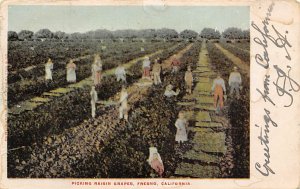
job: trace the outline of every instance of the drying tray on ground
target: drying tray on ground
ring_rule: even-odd
[[[211,92],[212,84],[208,83],[198,83],[195,88],[195,90],[205,92],[203,91],[210,92]]]
[[[215,111],[216,109],[214,106],[202,104],[197,104],[195,107],[195,108],[206,111]]]
[[[29,100],[32,102],[42,102],[43,103],[48,102],[51,100],[48,98],[39,97],[35,97]]]
[[[49,91],[53,93],[58,93],[65,94],[70,92],[74,90],[73,88],[58,88],[54,90]]]
[[[201,111],[197,112],[195,119],[198,121],[206,121],[210,122],[211,120],[211,118],[209,112],[204,111]]]
[[[196,164],[182,163],[181,163],[177,169],[176,168],[175,174],[178,175],[194,177],[201,178],[211,178],[218,177],[220,172],[219,168],[215,166],[209,166]]]
[[[195,126],[197,127],[210,128],[221,128],[223,127],[222,123],[216,122],[207,122],[199,121],[201,122],[196,122]]]
[[[221,133],[210,132],[212,133],[204,132],[196,132],[194,138],[192,139],[192,143],[194,143],[193,149],[196,151],[202,151],[216,153],[224,153],[226,152],[225,137],[225,133],[221,132]]]
[[[200,161],[206,163],[220,163],[221,159],[219,156],[208,154],[201,151],[190,150],[184,154],[183,157],[184,158],[190,160],[195,160]]]
[[[195,102],[191,102],[190,101],[186,102],[178,102],[177,105],[180,106],[194,106],[195,104]]]
[[[15,106],[12,108],[8,110],[8,113],[17,115],[20,114],[25,111],[30,111],[34,109],[43,104],[42,102],[35,102],[25,101],[19,104],[20,105]]]
[[[202,95],[198,96],[197,99],[198,103],[203,104],[213,104],[214,102],[214,100],[212,96]]]

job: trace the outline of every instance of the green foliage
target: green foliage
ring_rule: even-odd
[[[36,38],[42,38],[51,39],[53,37],[53,33],[48,29],[41,29],[34,34]]]
[[[20,40],[28,40],[32,39],[32,38],[34,34],[32,31],[27,30],[23,30],[19,32],[18,35]]]
[[[227,28],[222,34],[222,35],[224,38],[233,39],[249,39],[250,37],[250,30],[244,30],[244,31],[239,28],[231,27],[229,28]]]
[[[228,50],[236,56],[238,57],[245,62],[249,64],[250,64],[250,52],[248,51],[246,51],[236,47],[236,46],[225,43],[221,43],[221,44],[224,48]],[[250,47],[250,43],[246,42],[244,42],[244,43]]]
[[[8,31],[8,41],[14,41],[18,40],[18,34],[14,31]]]
[[[212,39],[219,39],[221,36],[219,31],[212,28],[205,28],[201,31],[200,36],[201,38]]]
[[[192,30],[185,30],[181,32],[179,33],[181,34],[179,34],[181,38],[186,39],[196,39],[198,35],[198,33]]]

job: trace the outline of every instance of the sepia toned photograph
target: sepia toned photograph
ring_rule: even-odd
[[[250,178],[250,6],[98,6],[36,5],[8,5],[7,56],[7,178],[169,178]]]

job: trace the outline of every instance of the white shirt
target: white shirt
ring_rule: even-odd
[[[52,81],[52,75],[53,63],[46,63],[45,66],[45,71],[46,73],[45,78],[47,79],[51,79]]]
[[[180,119],[178,118],[175,123],[176,128],[179,129],[185,129],[186,123],[187,125],[187,120],[185,119]]]
[[[179,94],[175,92],[176,91],[170,90],[165,90],[164,96],[165,95],[167,97],[177,96]]]
[[[45,69],[52,70],[53,68],[53,63],[46,63],[45,65]]]
[[[145,60],[144,59],[143,64],[144,69],[146,67],[150,67],[150,61],[149,60]]]
[[[233,82],[237,82],[237,83],[241,84],[242,80],[241,81],[241,76],[239,72],[231,72],[229,79],[229,83],[230,87]]]
[[[151,163],[154,157],[154,154],[157,154],[158,158],[158,160],[162,163],[163,163],[160,155],[158,152],[156,147],[150,147],[149,150],[149,157],[147,161],[148,161],[149,165],[151,165]]]
[[[214,90],[216,85],[221,85],[223,89],[224,92],[226,92],[225,83],[223,79],[222,78],[218,78],[214,80],[213,83],[212,90]]]
[[[115,71],[115,75],[125,75],[126,74],[125,69],[123,66],[119,66],[121,67],[117,67]]]
[[[90,94],[91,96],[91,101],[93,102],[97,102],[98,100],[98,96],[96,91],[95,90],[91,90]]]
[[[92,72],[97,72],[102,70],[102,67],[98,66],[100,65],[94,64],[92,66]]]

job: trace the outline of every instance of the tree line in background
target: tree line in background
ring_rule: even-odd
[[[14,41],[18,40],[22,41],[43,40],[55,39],[64,41],[65,40],[80,40],[97,39],[101,40],[108,39],[114,40],[115,39],[152,39],[154,38],[167,40],[174,39],[184,39],[193,40],[201,38],[210,39],[218,39],[222,38],[231,39],[250,39],[250,30],[243,30],[234,27],[230,27],[225,30],[222,34],[217,30],[210,28],[204,28],[199,34],[195,31],[191,30],[185,30],[179,33],[176,30],[164,28],[155,30],[156,29],[151,29],[135,30],[131,29],[111,31],[104,29],[99,29],[94,31],[90,31],[83,33],[76,32],[69,34],[61,31],[53,32],[48,29],[41,29],[35,33],[31,31],[27,30],[23,30],[18,33],[14,31],[8,31],[8,41]]]

